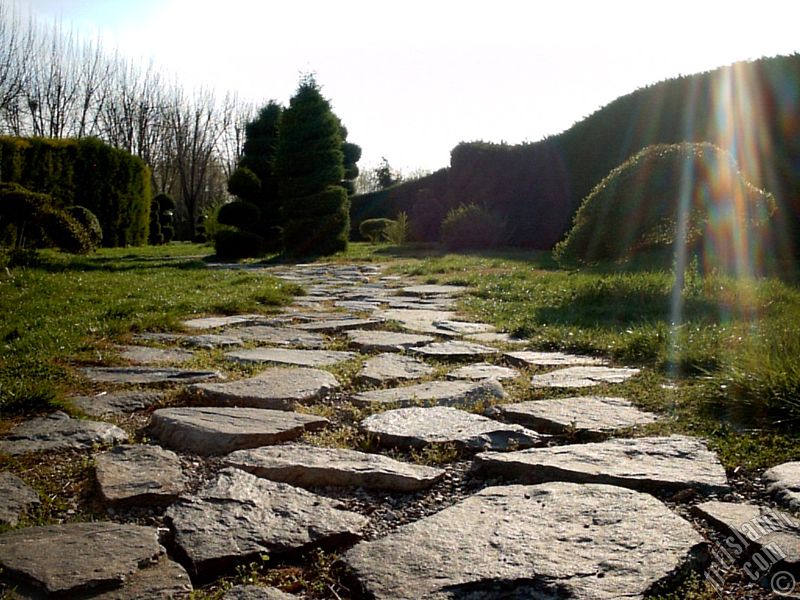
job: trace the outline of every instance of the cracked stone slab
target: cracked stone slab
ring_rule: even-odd
[[[0,451],[13,455],[46,451],[81,450],[91,449],[95,445],[115,444],[127,441],[128,436],[125,431],[114,425],[106,422],[74,419],[62,412],[54,412],[47,416],[34,418],[19,425],[0,441]]]
[[[103,392],[94,396],[81,396],[71,397],[67,399],[71,405],[89,415],[98,417],[108,415],[121,415],[147,409],[160,401],[167,395],[163,392],[145,391],[124,391],[120,392]]]
[[[191,370],[167,367],[133,366],[131,367],[92,367],[81,369],[82,373],[93,382],[102,383],[141,385],[176,384],[185,384],[216,379],[224,379],[223,375],[217,371]]]
[[[447,374],[447,378],[454,379],[478,380],[487,379],[495,379],[500,380],[517,378],[520,374],[517,370],[488,363],[478,363],[467,365],[452,371]]]
[[[597,357],[577,355],[558,352],[517,351],[506,353],[504,356],[509,362],[518,366],[540,367],[555,366],[603,366],[607,364],[607,360]]]
[[[385,304],[391,309],[406,310],[417,310],[448,311],[456,307],[457,303],[455,299],[450,297],[439,296],[434,298],[422,298],[411,296],[390,296],[386,298]]]
[[[201,349],[205,349],[209,350],[219,348],[228,348],[241,346],[245,343],[241,337],[233,335],[215,334],[199,334],[201,335],[186,336],[180,341],[184,346]]]
[[[151,365],[186,362],[194,358],[194,353],[189,351],[175,348],[168,349],[145,346],[137,346],[127,345],[118,348],[120,357],[133,363],[141,365]]]
[[[357,357],[357,353],[342,351],[316,350],[305,350],[282,348],[257,348],[231,352],[224,354],[227,360],[244,364],[258,364],[270,362],[311,367],[331,366]]]
[[[411,286],[402,288],[402,292],[407,295],[420,297],[441,296],[457,296],[466,293],[467,288],[463,286],[428,284]]]
[[[120,445],[107,452],[99,454],[95,457],[95,473],[102,498],[107,504],[115,506],[165,506],[173,502],[184,491],[186,483],[178,456],[174,452],[155,446],[136,444],[138,445]]]
[[[352,347],[362,351],[393,352],[401,352],[413,347],[427,344],[436,341],[434,337],[427,335],[414,334],[375,330],[361,330],[357,329],[348,331],[346,333]]]
[[[241,449],[275,444],[295,439],[305,432],[321,429],[329,423],[325,418],[291,412],[250,408],[212,407],[181,407],[160,409],[153,412],[149,426],[149,433],[164,445],[179,451],[193,452],[202,455],[226,454]]]
[[[243,315],[236,315],[198,318],[186,320],[181,323],[185,328],[198,330],[214,329],[236,325],[253,325],[265,323],[269,319],[263,315],[257,314],[247,314]]]
[[[442,469],[402,462],[383,455],[367,453],[346,449],[317,447],[304,444],[291,444],[236,451],[224,458],[224,464],[249,472],[259,477],[303,487],[349,486],[380,490],[396,491],[408,493],[428,488],[444,476]]]
[[[769,469],[764,472],[762,477],[767,486],[767,492],[773,494],[782,504],[795,511],[800,511],[800,462],[788,462],[776,466]]]
[[[445,360],[459,360],[489,356],[500,353],[498,349],[473,342],[452,340],[454,341],[436,342],[423,346],[411,348],[409,352],[427,357]]]
[[[541,599],[570,598],[586,600],[609,600],[623,598],[643,598],[664,583],[678,583],[691,567],[701,568],[707,561],[707,545],[690,524],[652,496],[613,486],[552,483],[532,486],[506,486],[486,488],[449,508],[398,528],[382,538],[357,544],[343,556],[343,561],[357,579],[366,595],[377,600],[450,600],[454,598],[485,599]]]
[[[190,578],[183,566],[163,556],[157,564],[138,571],[127,579],[123,587],[92,595],[90,600],[139,600],[155,598],[163,599],[172,598],[185,598],[193,589]]]
[[[434,406],[464,406],[473,405],[479,402],[503,399],[506,394],[501,384],[494,380],[482,380],[477,382],[469,381],[435,381],[407,386],[367,391],[356,394],[351,399],[353,403],[361,406],[378,405],[389,405],[401,407],[417,405]]]
[[[298,597],[284,592],[276,588],[264,588],[253,585],[237,585],[226,592],[221,600],[297,600]]]
[[[654,422],[659,418],[655,414],[639,410],[625,398],[591,396],[585,396],[528,401],[519,403],[495,406],[493,410],[500,418],[551,434],[573,434],[584,440],[601,440],[607,438],[617,430],[640,426]]]
[[[351,543],[359,538],[368,521],[364,516],[338,508],[338,502],[290,485],[263,479],[237,469],[227,468],[221,470],[216,479],[193,496],[184,496],[167,510],[166,517],[174,533],[175,543],[187,560],[190,570],[204,581],[235,565],[251,561],[263,552],[273,556],[307,549],[323,544]]]
[[[726,474],[716,454],[708,449],[704,442],[696,438],[675,435],[667,437],[651,437],[628,439],[614,439],[603,442],[524,450],[508,453],[488,452],[475,455],[473,471],[479,476],[512,478],[525,483],[539,483],[551,481],[560,481],[580,483],[601,483],[650,492],[675,492],[690,488],[706,493],[723,493],[729,490]]]
[[[366,319],[352,318],[342,318],[336,319],[317,321],[301,324],[296,327],[306,331],[333,333],[345,331],[353,329],[361,329],[380,325],[384,323],[386,319],[378,318],[370,318]]]
[[[707,521],[717,529],[726,534],[732,534],[743,550],[748,556],[767,548],[773,549],[781,559],[775,566],[775,570],[788,570],[796,574],[800,572],[800,521],[783,511],[748,503],[738,503],[715,501],[709,501],[692,507],[692,512]]]
[[[380,384],[404,381],[414,381],[425,377],[435,372],[432,366],[412,357],[389,353],[384,353],[368,358],[357,375],[358,381],[374,384]]]
[[[236,406],[283,410],[292,410],[297,404],[310,403],[323,397],[340,387],[340,383],[332,373],[318,369],[299,367],[274,367],[265,370],[254,377],[222,383],[194,384],[190,389],[201,397],[204,403],[220,406]]]
[[[100,521],[88,523],[74,523],[17,529],[0,535],[0,566],[10,582],[30,585],[45,595],[61,595],[93,592],[123,586],[128,579],[158,563],[165,553],[164,549],[159,543],[157,532],[154,528]]]
[[[482,333],[492,333],[496,331],[495,327],[489,324],[454,320],[444,320],[434,322],[433,325],[438,328],[450,331],[460,335],[471,335]]]
[[[547,437],[518,425],[501,423],[485,417],[450,407],[412,407],[392,410],[372,415],[362,420],[360,426],[363,431],[376,435],[381,445],[388,447],[420,447],[429,444],[453,443],[459,447],[474,450],[507,450],[513,448],[527,448],[543,444]]]
[[[20,516],[40,503],[40,499],[38,493],[25,483],[22,479],[10,472],[4,470],[0,475],[0,525],[17,526]]]
[[[408,331],[419,333],[440,335],[453,337],[457,335],[453,332],[435,327],[434,322],[444,320],[449,320],[455,318],[455,313],[453,311],[429,309],[391,308],[389,309],[377,311],[375,314],[388,320],[395,321],[399,323],[402,328]]]
[[[575,366],[533,376],[530,383],[535,387],[550,387],[575,388],[590,387],[603,384],[616,384],[624,382],[638,374],[641,370],[634,368],[617,368],[598,366]]]
[[[302,330],[295,327],[257,325],[240,327],[224,331],[228,335],[234,335],[244,340],[261,344],[294,348],[299,349],[322,349],[325,345],[325,339],[321,334]]]

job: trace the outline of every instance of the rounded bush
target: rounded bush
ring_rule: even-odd
[[[238,167],[229,178],[227,188],[230,193],[242,200],[249,202],[254,202],[260,194],[262,189],[262,184],[259,178],[253,171],[246,167]]]
[[[260,256],[264,251],[265,245],[265,240],[257,234],[247,231],[223,229],[217,233],[215,240],[215,250],[218,258],[223,259],[230,260]]]
[[[259,209],[256,205],[249,202],[241,201],[234,201],[220,207],[217,216],[217,221],[222,224],[241,228],[245,230],[250,230],[256,225],[260,218],[261,214]]]
[[[174,239],[175,233],[175,229],[172,225],[167,225],[162,227],[161,231],[164,243],[168,243]]]
[[[447,249],[452,250],[475,249],[486,249],[496,247],[501,243],[505,225],[504,221],[483,207],[474,204],[462,205],[449,211],[441,226],[441,240]]]
[[[50,208],[45,211],[42,217],[41,222],[44,232],[49,241],[58,248],[66,252],[76,254],[86,254],[95,248],[85,227],[65,211]]]
[[[167,211],[174,211],[176,208],[176,204],[174,200],[171,196],[163,192],[156,195],[152,200],[152,204],[158,207],[158,212],[163,213]]]
[[[88,209],[82,206],[72,206],[67,209],[68,214],[81,224],[85,229],[93,246],[96,247],[100,245],[103,237],[103,232],[99,221],[95,215]]]
[[[381,218],[377,218],[373,219],[367,219],[361,222],[359,226],[359,232],[364,238],[368,239],[373,243],[378,243],[385,239],[386,232],[393,222],[391,219]]]
[[[337,186],[330,186],[321,192],[295,199],[292,203],[285,205],[283,211],[284,217],[288,219],[298,218],[303,219],[307,219],[325,216],[335,212],[339,211],[342,206],[347,204],[347,194],[343,187]]]

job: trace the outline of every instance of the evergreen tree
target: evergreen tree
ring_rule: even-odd
[[[231,192],[243,199],[257,205],[261,213],[261,221],[258,227],[266,237],[269,228],[280,225],[280,218],[277,180],[274,174],[274,163],[278,142],[281,117],[284,108],[271,100],[267,105],[261,108],[255,119],[246,125],[242,159],[239,166],[248,169],[256,176],[261,188],[255,196],[245,198],[236,192]]]
[[[343,184],[345,180],[345,158],[343,148],[343,128],[313,77],[307,76],[302,79],[297,91],[282,116],[275,165],[282,214],[284,221],[284,244],[286,252],[293,255],[328,255],[346,248],[349,230],[349,199]]]

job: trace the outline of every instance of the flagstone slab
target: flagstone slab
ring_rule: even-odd
[[[162,444],[173,449],[204,455],[226,454],[240,449],[258,447],[293,440],[305,432],[321,429],[329,423],[325,418],[291,412],[250,408],[212,407],[180,407],[154,410],[149,427],[150,434]]]
[[[650,492],[675,492],[690,488],[706,493],[722,493],[729,490],[726,474],[716,454],[708,449],[704,442],[695,438],[674,435],[667,437],[652,437],[628,439],[614,439],[603,442],[524,450],[508,453],[488,452],[475,455],[473,470],[478,476],[511,478],[526,483],[539,483],[551,481],[562,481],[580,483],[601,483]]]
[[[489,332],[485,333],[468,334],[464,336],[464,339],[481,343],[508,345],[523,345],[527,343],[527,340],[513,337],[509,334],[504,332]]]
[[[306,331],[334,333],[355,329],[362,329],[366,327],[372,327],[380,325],[384,323],[386,319],[378,318],[361,319],[357,318],[341,318],[335,319],[310,322],[298,325],[297,328]]]
[[[200,335],[185,336],[181,342],[184,346],[201,349],[209,350],[219,348],[230,348],[244,345],[243,338],[235,335],[213,334],[198,334]]]
[[[205,404],[220,406],[233,406],[262,408],[280,410],[292,410],[297,404],[310,403],[327,395],[340,387],[340,383],[332,373],[318,369],[299,367],[276,367],[267,369],[254,377],[221,383],[194,384],[189,390],[197,393]]]
[[[466,293],[467,288],[463,286],[428,284],[418,285],[405,287],[401,288],[403,293],[412,296],[428,297],[431,296],[456,296]]]
[[[691,567],[700,568],[707,562],[706,543],[690,524],[652,496],[613,486],[552,483],[532,486],[506,486],[486,488],[449,508],[394,530],[380,540],[360,542],[343,556],[343,561],[359,582],[365,596],[378,600],[526,599],[572,598],[586,600],[606,600],[645,597],[663,584],[678,584]]]
[[[9,471],[1,471],[0,476],[0,525],[16,526],[19,522],[20,517],[29,510],[41,502],[38,493],[29,486],[19,477]]]
[[[487,379],[495,379],[500,380],[517,378],[520,374],[517,370],[488,363],[477,363],[464,366],[452,371],[447,374],[447,378],[454,379],[478,380]]]
[[[411,353],[433,358],[445,360],[459,360],[493,355],[499,353],[498,349],[473,342],[463,341],[457,341],[435,342],[424,346],[414,347],[409,350]]]
[[[374,301],[350,300],[334,301],[334,306],[350,311],[357,312],[362,312],[366,313],[374,311],[381,307],[381,302]]]
[[[432,406],[467,406],[482,402],[505,399],[505,392],[501,384],[494,380],[482,380],[477,382],[469,381],[435,381],[407,386],[367,391],[356,394],[351,399],[354,404],[365,406],[374,405],[391,405],[399,407],[419,405]]]
[[[193,591],[192,583],[184,567],[164,556],[155,565],[139,570],[127,579],[122,587],[91,595],[91,600],[135,600],[185,598]]]
[[[244,364],[258,364],[271,362],[301,366],[314,367],[331,366],[357,357],[357,353],[342,351],[316,350],[306,350],[282,348],[257,348],[231,352],[224,354],[227,360]]]
[[[558,352],[518,351],[506,353],[504,356],[509,362],[518,366],[542,367],[553,366],[602,366],[607,364],[607,360],[597,357],[569,354]]]
[[[472,335],[480,333],[491,333],[496,331],[495,327],[489,324],[463,321],[453,320],[443,320],[432,323],[438,328],[448,330],[461,335]]]
[[[418,333],[441,335],[453,337],[458,335],[451,331],[441,329],[435,326],[433,322],[444,320],[448,320],[455,317],[455,312],[445,310],[423,309],[391,308],[382,310],[376,311],[375,315],[385,318],[387,320],[396,321],[405,330]]]
[[[223,375],[216,371],[182,369],[171,367],[134,366],[128,367],[89,367],[81,370],[86,377],[95,383],[105,383],[139,385],[186,384],[216,379],[224,379]]]
[[[223,330],[228,335],[234,335],[244,340],[267,345],[287,347],[298,349],[322,349],[325,345],[325,338],[321,334],[302,330],[296,327],[253,325]]]
[[[432,374],[435,370],[431,366],[413,357],[390,353],[384,353],[368,358],[357,376],[359,381],[377,385],[396,382],[418,380]]]
[[[253,585],[237,585],[227,591],[222,598],[222,600],[297,600],[298,597],[284,592],[276,588],[264,588]]]
[[[425,335],[376,330],[363,330],[358,329],[345,332],[352,347],[362,351],[393,352],[401,352],[413,347],[427,344],[435,341],[435,338],[429,335]]]
[[[75,396],[67,399],[71,405],[89,415],[99,417],[107,415],[121,415],[146,409],[163,400],[166,394],[162,392],[150,391],[121,391],[119,392],[103,392],[94,396]]]
[[[95,458],[95,473],[101,495],[106,504],[116,506],[165,506],[173,502],[184,490],[186,483],[179,458],[175,453],[157,446],[137,444],[138,445],[120,445],[107,452],[98,454]]]
[[[771,468],[765,471],[762,477],[767,486],[767,492],[775,495],[780,502],[789,508],[795,511],[800,511],[800,462],[787,462]]]
[[[580,388],[606,384],[616,384],[624,382],[638,374],[641,370],[634,368],[617,368],[598,366],[575,366],[532,376],[531,385],[538,388],[545,387]]]
[[[67,414],[59,411],[43,417],[38,417],[22,423],[16,427],[0,441],[0,453],[16,455],[35,452],[91,449],[94,445],[115,444],[127,441],[128,436],[125,431],[110,423],[70,418]]]
[[[449,311],[457,306],[457,301],[453,298],[441,296],[433,298],[422,298],[411,296],[391,296],[386,299],[385,303],[390,309],[405,310],[418,310]]]
[[[338,509],[338,502],[290,485],[263,479],[237,469],[227,468],[221,470],[216,479],[195,495],[182,497],[166,511],[166,518],[174,532],[175,544],[185,558],[191,572],[203,581],[237,565],[252,561],[264,553],[273,556],[305,550],[323,544],[351,543],[358,539],[368,520],[359,514]]]
[[[583,396],[529,401],[513,404],[499,405],[493,408],[501,419],[517,423],[536,430],[553,434],[570,434],[584,440],[603,440],[618,430],[653,423],[659,418],[655,414],[639,410],[625,398],[591,396]]]
[[[214,329],[236,325],[251,325],[262,324],[268,321],[268,317],[258,314],[247,314],[243,315],[217,316],[189,319],[184,321],[180,324],[189,329],[196,329],[200,330],[207,329]]]
[[[518,425],[501,423],[485,417],[450,407],[412,407],[386,411],[372,415],[362,420],[360,426],[363,431],[376,435],[381,445],[387,447],[420,447],[430,444],[453,443],[459,447],[474,450],[506,450],[514,448],[527,448],[543,444],[547,437]]]
[[[175,348],[171,348],[167,349],[144,346],[123,346],[118,349],[120,357],[133,363],[144,365],[149,365],[171,363],[180,363],[188,361],[194,358],[194,353],[189,351]]]
[[[390,491],[411,492],[428,488],[444,476],[444,470],[436,468],[402,462],[383,455],[366,453],[347,449],[317,447],[304,444],[290,444],[237,451],[223,458],[225,465],[243,470],[260,477],[302,487],[348,486]]]

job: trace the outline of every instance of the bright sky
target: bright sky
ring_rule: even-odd
[[[735,61],[800,51],[800,3],[789,0],[672,0],[656,3],[639,0],[402,0],[223,0],[17,0],[43,18],[60,17],[88,35],[102,35],[105,48],[117,47],[127,57],[152,60],[167,73],[174,73],[186,88],[204,85],[258,102],[274,99],[286,104],[296,88],[300,73],[312,71],[350,133],[349,139],[363,147],[362,167],[377,164],[384,155],[394,167],[435,169],[449,165],[449,152],[459,141],[534,141],[559,132],[619,96],[664,78],[711,69]]]

